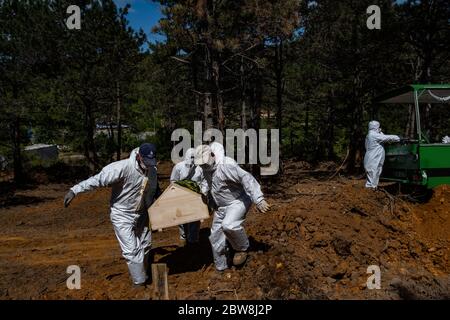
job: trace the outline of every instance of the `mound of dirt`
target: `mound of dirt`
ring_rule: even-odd
[[[420,206],[414,207],[381,191],[372,191],[364,189],[361,182],[347,182],[338,186],[335,182],[319,183],[306,183],[302,186],[297,185],[293,188],[301,195],[295,196],[281,204],[275,204],[275,212],[265,216],[254,214],[253,221],[249,224],[249,233],[254,235],[256,240],[265,243],[271,249],[263,254],[259,252],[252,254],[253,261],[244,269],[240,271],[247,280],[241,281],[241,289],[247,283],[257,286],[256,291],[260,293],[256,298],[277,299],[352,299],[444,298],[450,297],[448,254],[429,248],[423,238],[414,229],[414,217],[416,210],[420,210]],[[369,290],[366,284],[368,279],[367,268],[372,265],[380,266],[382,285],[380,290]],[[442,235],[434,234],[433,239],[440,242],[443,248],[448,248],[448,231]],[[244,298],[255,298],[254,294],[250,294]],[[251,292],[249,287],[243,292]]]
[[[434,189],[433,195],[429,202],[417,207],[415,211],[417,231],[426,239],[432,241],[439,239],[450,240],[450,186],[444,185]]]

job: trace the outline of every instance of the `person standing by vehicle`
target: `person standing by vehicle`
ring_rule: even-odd
[[[366,172],[367,178],[365,186],[367,188],[376,189],[378,186],[380,176],[382,172],[385,156],[385,151],[383,145],[384,143],[395,142],[399,142],[400,138],[396,135],[387,135],[383,134],[380,127],[380,123],[377,121],[370,121],[368,127],[368,133],[366,137],[365,142],[366,153],[364,159],[364,167]]]

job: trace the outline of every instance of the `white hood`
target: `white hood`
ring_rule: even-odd
[[[191,166],[194,162],[192,158],[195,154],[195,149],[193,148],[189,148],[186,152],[183,161],[185,162],[186,166]]]
[[[380,128],[380,123],[377,121],[374,120],[369,122],[368,127],[369,132],[373,130],[373,131],[377,131],[378,132]]]
[[[215,160],[215,164],[223,164],[224,162],[225,154],[223,145],[217,142],[214,142],[210,145],[211,151],[214,155]]]

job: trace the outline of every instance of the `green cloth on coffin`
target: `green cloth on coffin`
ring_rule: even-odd
[[[185,180],[176,181],[175,183],[181,186],[189,189],[195,192],[200,194],[201,193],[200,188],[197,183],[193,181],[188,179],[183,179]]]

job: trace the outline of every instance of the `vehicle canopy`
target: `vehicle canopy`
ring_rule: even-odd
[[[430,130],[430,122],[427,123],[427,128],[422,128],[421,123],[421,110],[420,105],[443,105],[450,104],[450,84],[413,84],[394,90],[390,91],[382,95],[375,99],[376,104],[405,104],[414,105],[415,127],[418,138],[420,142],[424,141],[430,143],[428,138],[424,131]]]
[[[388,92],[378,97],[375,101],[376,103],[389,104],[400,104],[404,103],[408,104],[421,103],[433,104],[449,102],[450,104],[450,84],[413,84],[394,90]]]

